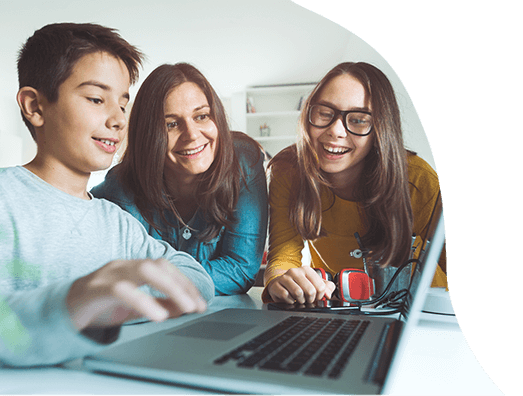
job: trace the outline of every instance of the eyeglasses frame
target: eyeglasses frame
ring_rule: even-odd
[[[341,120],[344,127],[347,131],[353,135],[358,136],[368,136],[373,130],[373,124],[369,131],[365,134],[359,134],[352,131],[347,127],[347,115],[351,113],[363,113],[372,116],[372,112],[361,110],[356,110],[342,111],[324,104],[319,103],[315,103],[310,105],[308,111],[308,117],[307,117],[309,124],[317,128],[323,129],[328,127],[332,125],[340,116],[342,116]],[[311,111],[314,106],[323,106],[328,108],[334,111],[334,116],[328,124],[324,126],[318,126],[312,123],[311,118]]]

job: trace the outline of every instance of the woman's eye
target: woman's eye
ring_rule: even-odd
[[[209,119],[210,117],[210,115],[208,114],[202,114],[197,116],[196,115],[196,120],[199,121],[205,121]]]
[[[101,104],[102,102],[102,100],[98,98],[86,98],[90,101],[95,104]]]
[[[167,128],[170,129],[176,128],[178,126],[178,122],[174,121],[173,122],[167,123]]]

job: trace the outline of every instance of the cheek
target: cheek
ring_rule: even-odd
[[[176,157],[175,156],[173,152],[175,151],[174,143],[172,139],[169,139],[167,147],[166,156],[166,163],[177,163]]]
[[[215,121],[210,121],[206,127],[204,132],[209,140],[213,140],[216,146],[218,139],[218,131],[215,123],[213,122]]]
[[[214,122],[211,122],[209,126],[206,130],[205,133],[206,137],[210,142],[211,140],[211,145],[213,153],[213,159],[216,155],[216,153],[218,148],[219,140],[219,136],[217,128]]]
[[[167,147],[167,151],[170,152],[175,146],[178,139],[178,135],[172,132],[170,133],[168,133]]]
[[[322,134],[323,134],[324,130],[311,127],[309,131],[308,132],[309,137],[314,146],[315,145],[318,143],[318,140]]]
[[[366,155],[372,150],[374,145],[372,136],[368,136],[370,137],[364,137],[358,142],[358,146],[362,154]]]

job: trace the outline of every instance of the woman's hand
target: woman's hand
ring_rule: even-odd
[[[145,317],[153,321],[159,322],[171,317],[176,317],[188,313],[205,311],[206,303],[193,283],[172,264],[165,259],[147,260],[118,260],[110,262],[96,271],[75,281],[69,291],[67,298],[67,307],[72,320],[78,330],[82,330],[88,327],[108,327],[118,325],[129,320]],[[156,298],[138,289],[145,283],[164,294],[166,298]]]
[[[282,275],[272,280],[267,286],[267,290],[274,302],[291,304],[295,303],[304,304],[308,304],[320,300],[324,297],[330,299],[336,287],[333,282],[324,280],[311,268],[307,266],[297,268],[293,268],[287,271]]]

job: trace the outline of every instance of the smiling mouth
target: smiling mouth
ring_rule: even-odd
[[[335,147],[326,145],[322,145],[323,149],[330,154],[338,155],[342,155],[351,151],[353,150],[351,148],[341,147]]]
[[[187,156],[189,156],[197,154],[204,150],[207,145],[208,144],[204,144],[204,145],[198,147],[194,149],[178,151],[176,153],[180,155]]]
[[[115,141],[111,141],[107,139],[94,138],[93,136],[93,139],[101,142],[109,146],[113,146],[117,143]]]

